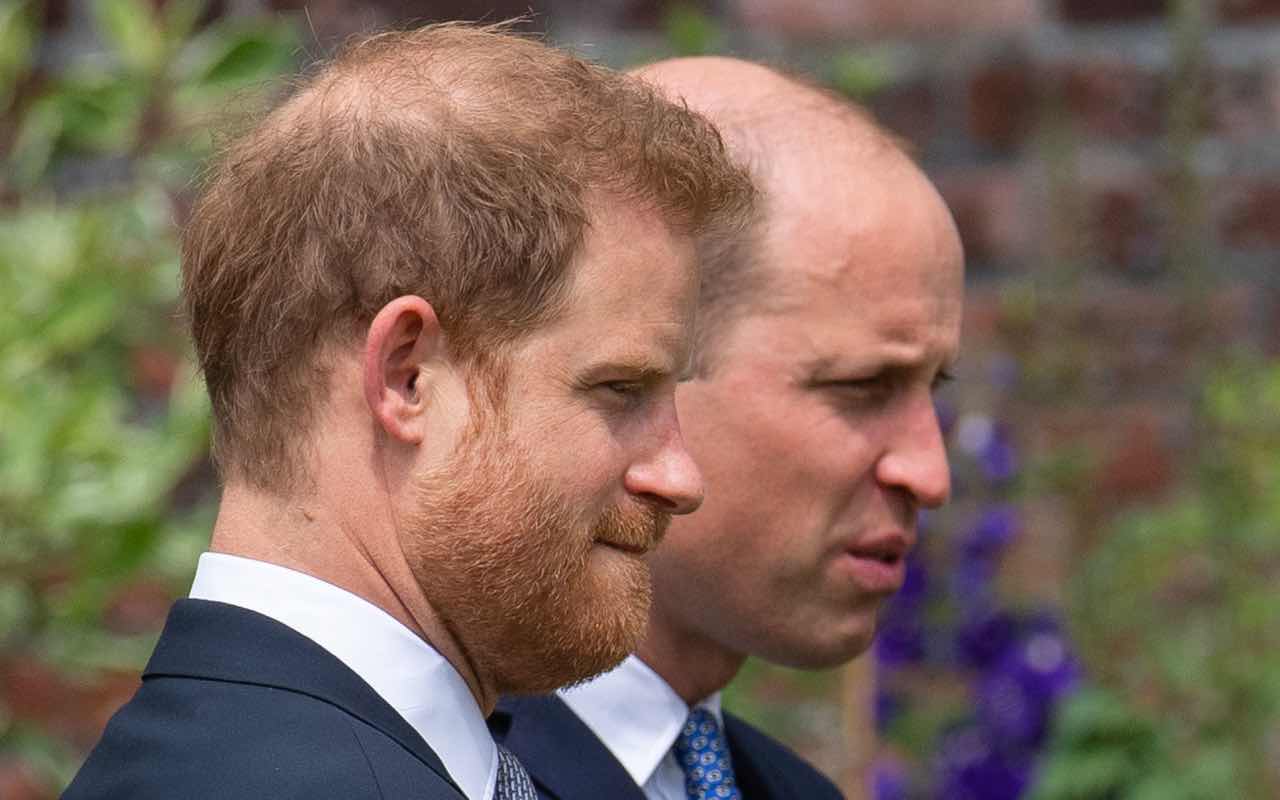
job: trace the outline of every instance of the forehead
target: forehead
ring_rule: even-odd
[[[642,205],[613,200],[598,200],[592,204],[592,220],[570,270],[563,313],[529,336],[530,358],[566,362],[570,368],[576,363],[604,359],[644,362],[645,366],[666,371],[680,371],[687,356],[697,297],[697,272],[692,238],[672,231],[657,212]]]
[[[873,160],[841,158],[819,153],[818,157],[798,159],[772,181],[759,265],[769,279],[760,303],[760,316],[773,321],[776,336],[790,334],[801,340],[790,345],[815,350],[814,357],[831,358],[873,345],[889,347],[895,344],[938,351],[941,358],[952,358],[958,343],[963,290],[963,255],[953,222],[939,196],[922,174],[904,157],[897,155]]]

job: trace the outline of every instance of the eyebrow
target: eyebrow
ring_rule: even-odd
[[[607,355],[589,363],[583,371],[583,375],[588,378],[598,377],[605,373],[624,373],[628,380],[637,380],[645,382],[656,382],[670,377],[674,371],[659,360],[643,354],[633,353],[626,353],[617,355]]]
[[[822,356],[804,362],[804,367],[810,375],[822,376],[824,379],[834,377],[831,373],[855,373],[865,371],[869,373],[882,374],[899,377],[918,372],[923,366],[919,361],[890,357],[879,357],[859,363],[851,362],[839,357]],[[939,365],[939,371],[953,370],[959,357],[952,355],[943,359]]]

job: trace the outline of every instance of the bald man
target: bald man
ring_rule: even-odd
[[[664,544],[649,556],[655,590],[647,633],[636,653],[613,672],[556,696],[505,701],[490,725],[528,767],[543,798],[747,798],[839,798],[838,788],[790,751],[720,708],[720,693],[750,655],[799,669],[835,667],[865,651],[873,639],[879,607],[903,582],[906,556],[915,543],[918,511],[945,503],[951,481],[932,396],[957,354],[962,313],[963,257],[953,220],[934,187],[891,138],[860,111],[838,99],[758,65],[719,57],[667,61],[642,69],[640,75],[717,123],[733,154],[753,172],[764,201],[753,225],[743,237],[701,242],[703,269],[694,377],[676,392],[688,448],[705,476],[705,502],[698,514],[673,522]]]

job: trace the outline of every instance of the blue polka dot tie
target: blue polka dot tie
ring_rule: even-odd
[[[711,712],[702,708],[695,708],[690,714],[675,743],[675,754],[685,774],[686,792],[690,800],[741,800],[741,795],[736,784],[727,744],[717,720]]]

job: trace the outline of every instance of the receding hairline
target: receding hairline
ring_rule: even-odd
[[[447,22],[428,27],[441,41],[433,42],[434,51],[425,51],[425,61],[408,62],[396,48],[400,40],[411,40],[423,31],[389,31],[352,41],[331,59],[314,65],[292,85],[292,93],[261,121],[267,130],[280,136],[304,126],[336,124],[362,128],[409,124],[422,135],[456,114],[465,114],[470,128],[497,126],[509,121],[504,87],[477,77],[490,74],[475,68],[477,58],[498,66],[497,72],[511,68],[511,52],[525,46],[542,50],[545,46],[532,36],[511,30],[514,20],[483,26]],[[502,38],[503,49],[487,53],[475,46],[489,36]],[[463,50],[465,58],[456,58],[454,50]]]
[[[704,242],[699,331],[694,355],[697,372],[704,375],[715,369],[718,340],[741,319],[774,310],[772,300],[785,293],[798,276],[784,274],[762,254],[768,232],[776,216],[789,202],[788,176],[813,175],[821,154],[860,164],[902,163],[918,171],[906,143],[878,123],[867,110],[805,76],[762,64],[727,57],[703,56],[671,59],[633,69],[629,72],[657,89],[669,99],[705,116],[717,127],[732,158],[747,169],[759,190],[752,225],[735,239]]]
[[[844,145],[857,148],[868,158],[891,152],[911,160],[910,145],[876,121],[866,109],[820,85],[806,75],[770,65],[719,56],[702,56],[670,59],[632,69],[631,73],[663,91],[669,98],[686,104],[692,110],[706,116],[718,127],[733,155],[750,168],[759,181],[767,182],[769,165],[786,160],[789,154],[799,154],[809,145],[838,137]]]

